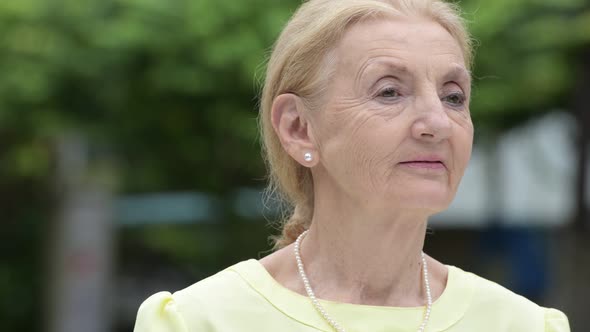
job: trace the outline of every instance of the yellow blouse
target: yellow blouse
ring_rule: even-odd
[[[299,331],[321,331],[332,332],[330,327],[315,310],[309,299],[280,285],[256,259],[241,262],[174,294],[159,292],[149,297],[139,308],[134,332],[230,332],[245,331],[268,332]],[[567,318],[561,311],[541,307],[521,296],[517,295],[497,284],[453,266],[448,266],[449,270],[447,285],[441,296],[434,302],[426,331],[471,332],[570,332]],[[416,331],[423,319],[424,307],[389,307],[349,304],[320,300],[329,314],[349,332],[399,332]]]

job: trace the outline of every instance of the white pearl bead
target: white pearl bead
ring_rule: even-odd
[[[345,329],[340,326],[325,310],[323,306],[320,304],[313,291],[304,270],[303,262],[300,256],[300,243],[307,233],[307,230],[300,234],[295,243],[294,248],[296,261],[299,273],[304,285],[307,294],[316,310],[336,332],[345,332]],[[432,306],[432,302],[430,286],[428,278],[428,270],[425,255],[422,251],[421,255],[424,284],[427,297],[427,303],[424,316],[422,323],[418,329],[418,332],[424,332],[426,326],[429,319]]]

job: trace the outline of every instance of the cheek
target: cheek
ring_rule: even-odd
[[[462,175],[466,168],[471,156],[472,151],[473,139],[473,126],[468,126],[466,127],[461,127],[459,131],[455,135],[454,152],[456,156],[457,168],[461,175]]]
[[[378,153],[378,147],[370,135],[372,130],[368,120],[363,119],[363,121],[355,121],[354,125],[345,126],[340,128],[340,132],[330,140],[331,144],[326,146],[326,151],[331,160],[334,160],[340,164],[336,166],[348,168],[347,173],[357,173],[366,174],[371,171],[372,166],[375,162],[375,158]]]
[[[387,162],[391,147],[383,143],[389,140],[379,133],[383,131],[376,124],[375,119],[369,116],[360,116],[357,112],[357,116],[351,116],[345,121],[334,121],[330,127],[325,130],[322,139],[321,148],[324,161],[326,167],[334,172],[340,173],[350,179],[366,179],[379,176],[381,165]]]
[[[389,105],[376,105],[371,101],[341,98],[336,101],[332,101],[332,107],[326,110],[322,117],[319,144],[326,168],[345,176],[354,178],[377,183],[392,170],[392,156],[396,153],[398,144],[403,138],[403,119],[400,120],[398,107],[393,107]]]
[[[343,157],[349,165],[349,172],[354,173],[357,178],[365,180],[375,189],[383,185],[384,181],[391,176],[399,146],[404,137],[403,130],[397,123],[384,121],[381,117],[376,116],[359,123],[349,129],[351,134],[347,137],[346,143],[349,154]]]

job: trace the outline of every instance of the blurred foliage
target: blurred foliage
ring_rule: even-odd
[[[52,215],[53,147],[56,137],[71,131],[82,132],[97,146],[108,151],[117,158],[122,192],[140,192],[166,190],[195,190],[224,195],[237,186],[261,186],[264,173],[257,142],[256,111],[257,77],[262,76],[264,59],[281,28],[300,1],[247,0],[21,0],[0,2],[0,175],[0,193],[5,204],[0,256],[0,319],[7,330],[31,331],[34,321],[27,318],[39,309],[42,240]],[[584,0],[463,0],[462,4],[478,45],[474,71],[475,85],[472,112],[478,128],[507,128],[553,107],[567,108],[582,53],[590,44],[590,7]],[[170,234],[146,230],[140,236],[142,245],[153,245],[185,263],[202,254],[176,233]]]
[[[474,86],[472,112],[477,127],[491,127],[496,130],[510,128],[535,115],[557,108],[566,109],[571,106],[572,91],[578,80],[577,74],[582,58],[583,50],[590,46],[590,3],[584,0],[500,0],[488,1],[466,0],[461,2],[472,33],[476,40],[476,58],[474,72]]]
[[[166,189],[197,189],[210,192],[223,192],[237,184],[249,184],[262,173],[256,138],[256,74],[262,75],[263,60],[280,29],[299,1],[172,0],[168,1],[133,0],[24,0],[0,2],[0,70],[0,133],[6,146],[2,154],[2,175],[35,178],[46,177],[51,168],[51,142],[56,135],[69,130],[83,131],[115,153],[120,162],[124,191],[140,191]],[[482,126],[508,126],[516,124],[504,118],[542,111],[557,105],[563,106],[575,81],[578,51],[590,43],[590,10],[583,0],[500,0],[492,1],[464,0],[463,5],[478,45],[474,74],[476,87],[472,109],[475,119],[484,119]]]
[[[12,144],[3,164],[6,174],[31,177],[46,176],[51,164],[47,143],[62,132],[70,130],[85,131],[98,144],[104,144],[117,155],[123,174],[123,190],[140,191],[176,188],[221,192],[236,184],[249,182],[262,171],[256,142],[255,73],[280,26],[289,15],[290,7],[266,1],[217,1],[73,0],[27,1],[0,3],[0,19],[2,30],[0,64],[3,74],[0,80],[0,132],[17,136],[19,144]]]

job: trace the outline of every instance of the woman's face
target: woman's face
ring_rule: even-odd
[[[425,20],[405,18],[393,20],[378,20],[360,23],[350,28],[335,49],[336,67],[323,108],[311,115],[313,138],[320,154],[320,163],[313,170],[315,185],[327,184],[341,194],[374,208],[399,208],[420,209],[435,213],[447,208],[454,196],[471,154],[473,129],[469,111],[470,78],[460,46],[449,33],[437,23]]]

